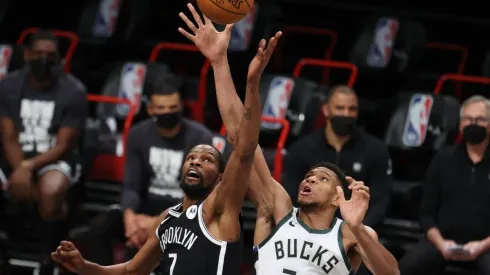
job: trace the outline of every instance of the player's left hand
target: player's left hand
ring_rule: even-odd
[[[225,30],[221,32],[218,32],[211,21],[204,15],[204,24],[202,21],[200,16],[197,12],[192,4],[188,3],[187,5],[194,19],[195,23],[190,20],[183,12],[179,13],[180,18],[186,23],[191,32],[191,34],[179,26],[178,31],[195,44],[206,58],[212,63],[219,62],[227,58],[227,50],[231,36],[231,32],[234,24],[230,24],[226,25]]]
[[[254,58],[249,65],[248,76],[247,78],[248,82],[253,82],[255,83],[259,81],[265,68],[269,62],[270,59],[276,47],[279,40],[283,33],[279,31],[275,35],[275,36],[270,39],[268,44],[265,39],[262,39],[259,44],[257,52]]]
[[[481,241],[471,241],[464,245],[465,251],[466,249],[469,253],[469,255],[468,260],[473,261],[477,259],[481,254],[485,252],[485,247],[483,242]]]
[[[348,226],[352,228],[355,228],[361,225],[366,213],[368,209],[370,196],[369,193],[369,187],[365,186],[362,181],[357,181],[350,177],[345,177],[349,183],[349,189],[352,190],[352,194],[350,200],[346,200],[341,186],[337,186],[337,192],[339,196],[339,206],[342,217]]]

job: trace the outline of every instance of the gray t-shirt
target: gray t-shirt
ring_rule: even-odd
[[[29,75],[27,70],[24,69],[10,74],[0,82],[0,117],[7,117],[12,119],[16,127],[19,134],[19,142],[26,157],[32,157],[45,152],[54,147],[56,143],[56,137],[60,128],[74,128],[80,130],[84,129],[88,113],[88,103],[86,90],[83,84],[73,76],[60,72],[56,81],[50,86],[44,89],[40,89],[33,86],[28,79]]]

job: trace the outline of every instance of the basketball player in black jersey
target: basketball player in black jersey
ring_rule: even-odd
[[[350,178],[343,179],[343,173],[334,165],[329,164],[316,167],[308,172],[300,186],[300,196],[298,200],[302,206],[299,211],[298,218],[308,226],[310,231],[329,229],[334,218],[335,211],[339,208],[345,222],[341,228],[341,243],[347,255],[345,259],[355,273],[362,261],[374,274],[399,274],[396,260],[390,252],[379,243],[376,232],[372,229],[361,224],[368,207],[369,197],[369,188],[362,183]],[[228,64],[226,51],[220,43],[227,45],[231,36],[231,32],[227,31],[217,34],[211,24],[210,28],[200,28],[196,34],[197,39],[191,39],[206,57],[210,60],[216,60],[213,68],[219,109],[227,131],[228,140],[233,144],[237,145],[235,141],[240,130],[239,122],[242,115],[236,111],[243,108],[235,89]],[[255,244],[261,243],[272,235],[276,226],[290,214],[293,209],[290,196],[279,183],[272,178],[260,147],[256,147],[255,157],[250,179],[249,197],[257,207],[257,218],[254,239]],[[349,181],[349,188],[353,194],[350,200],[346,200],[339,183]],[[321,262],[321,252],[317,261]],[[280,37],[281,33],[277,33],[276,38]],[[293,274],[291,271],[284,274]],[[272,260],[276,255],[271,255]]]
[[[199,145],[191,150],[183,166],[181,186],[185,193],[184,202],[165,211],[155,228],[155,232],[131,261],[113,266],[101,266],[84,260],[74,245],[64,241],[52,255],[53,259],[71,271],[80,274],[95,275],[136,274],[149,275],[160,262],[164,274],[175,275],[239,274],[240,265],[239,244],[241,233],[239,218],[241,208],[247,189],[255,151],[258,144],[261,111],[259,89],[260,78],[277,43],[277,37],[270,40],[267,48],[265,39],[261,41],[256,55],[249,66],[243,116],[241,120],[239,133],[235,142],[236,146],[225,168],[219,151],[209,145]],[[179,28],[179,31],[193,41],[199,34],[198,30],[209,28],[213,24],[205,17],[205,25],[193,7],[189,6],[197,25],[193,24],[182,12],[180,15],[195,36]],[[226,48],[217,50],[226,52],[227,45],[220,42],[219,45]],[[228,26],[225,32],[230,32],[232,26]],[[214,64],[215,60],[209,60]]]

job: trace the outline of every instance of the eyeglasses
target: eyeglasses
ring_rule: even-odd
[[[489,121],[489,119],[485,117],[479,116],[481,117],[475,117],[463,116],[461,119],[461,121],[466,123],[483,124],[487,124]]]

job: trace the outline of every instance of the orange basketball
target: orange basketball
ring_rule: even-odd
[[[245,17],[249,13],[252,8],[254,4],[254,0],[197,0],[197,4],[204,15],[205,15],[212,21],[219,24],[230,24],[239,21]]]

